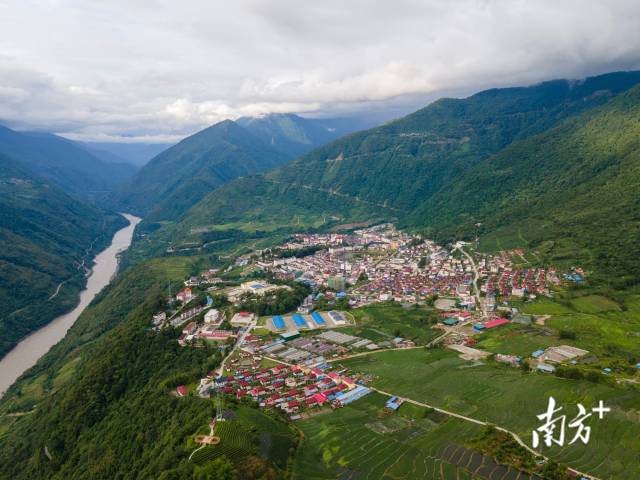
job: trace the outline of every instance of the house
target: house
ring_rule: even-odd
[[[536,366],[537,370],[544,373],[551,373],[555,372],[556,368],[553,366],[547,364],[541,363]]]
[[[182,333],[186,335],[193,335],[197,329],[197,325],[194,321],[190,322],[183,328]]]
[[[165,312],[160,312],[154,315],[153,316],[153,325],[158,325],[166,321],[167,316]]]
[[[485,328],[489,329],[497,327],[509,323],[509,320],[508,320],[504,318],[496,318],[498,319],[491,320],[487,322],[484,324]]]
[[[224,316],[219,310],[215,309],[211,309],[204,314],[204,319],[205,323],[218,325],[222,323]]]
[[[178,396],[183,397],[187,395],[188,393],[188,391],[185,385],[180,385],[176,388],[176,392]]]
[[[315,401],[315,403],[321,406],[322,405],[326,402],[327,402],[327,397],[322,393],[317,393],[312,397]]]
[[[184,303],[187,303],[191,301],[194,297],[191,288],[187,287],[181,291],[176,295],[176,299]]]
[[[250,312],[240,312],[235,314],[232,318],[230,322],[232,326],[237,327],[245,327],[250,325],[256,320],[256,315]]]

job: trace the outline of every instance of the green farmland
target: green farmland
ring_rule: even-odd
[[[536,415],[545,411],[548,397],[554,395],[559,405],[563,406],[569,420],[576,415],[578,402],[591,409],[600,399],[613,410],[602,421],[596,421],[592,416],[590,424],[592,431],[590,443],[586,446],[578,442],[571,446],[543,449],[542,453],[570,466],[603,478],[638,478],[640,474],[640,463],[637,458],[640,453],[640,416],[637,409],[640,404],[640,392],[634,387],[624,389],[582,381],[568,380],[536,373],[525,374],[514,368],[475,364],[459,359],[453,352],[440,350],[384,351],[378,354],[348,360],[343,363],[357,372],[373,374],[375,378],[373,385],[383,390],[501,426],[515,432],[529,444],[531,440],[531,431],[539,426]],[[614,451],[610,445],[618,445]]]
[[[466,480],[490,478],[518,478],[518,472],[512,468],[497,465],[489,458],[466,447],[467,443],[482,432],[482,426],[444,416],[420,407],[405,404],[394,414],[385,414],[382,410],[387,397],[375,392],[348,406],[330,413],[314,416],[295,424],[303,432],[303,441],[296,455],[292,476],[294,480],[321,479],[413,479]],[[530,475],[522,473],[519,479],[528,480]]]
[[[365,306],[351,311],[356,320],[356,326],[343,328],[342,332],[370,339],[375,342],[388,341],[398,336],[412,340],[419,344],[426,344],[442,332],[430,328],[438,319],[436,311],[426,308],[403,308],[395,303]]]

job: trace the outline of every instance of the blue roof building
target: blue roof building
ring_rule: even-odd
[[[272,322],[274,326],[274,328],[278,330],[282,330],[286,328],[286,325],[283,317],[279,315],[277,315],[272,317]]]

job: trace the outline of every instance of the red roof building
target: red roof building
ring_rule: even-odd
[[[321,405],[327,401],[327,397],[323,394],[322,393],[318,393],[313,396],[313,397],[318,404],[319,405]]]
[[[504,318],[499,318],[487,322],[483,325],[488,329],[493,328],[509,323],[509,320],[508,320]]]

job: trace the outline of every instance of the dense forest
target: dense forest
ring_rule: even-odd
[[[29,171],[22,163],[0,155],[0,270],[0,302],[3,308],[0,318],[0,358],[25,335],[50,321],[56,316],[72,308],[77,302],[79,292],[86,282],[85,275],[94,255],[107,245],[117,229],[125,226],[127,222],[122,216],[108,213],[73,198],[56,186]]]

